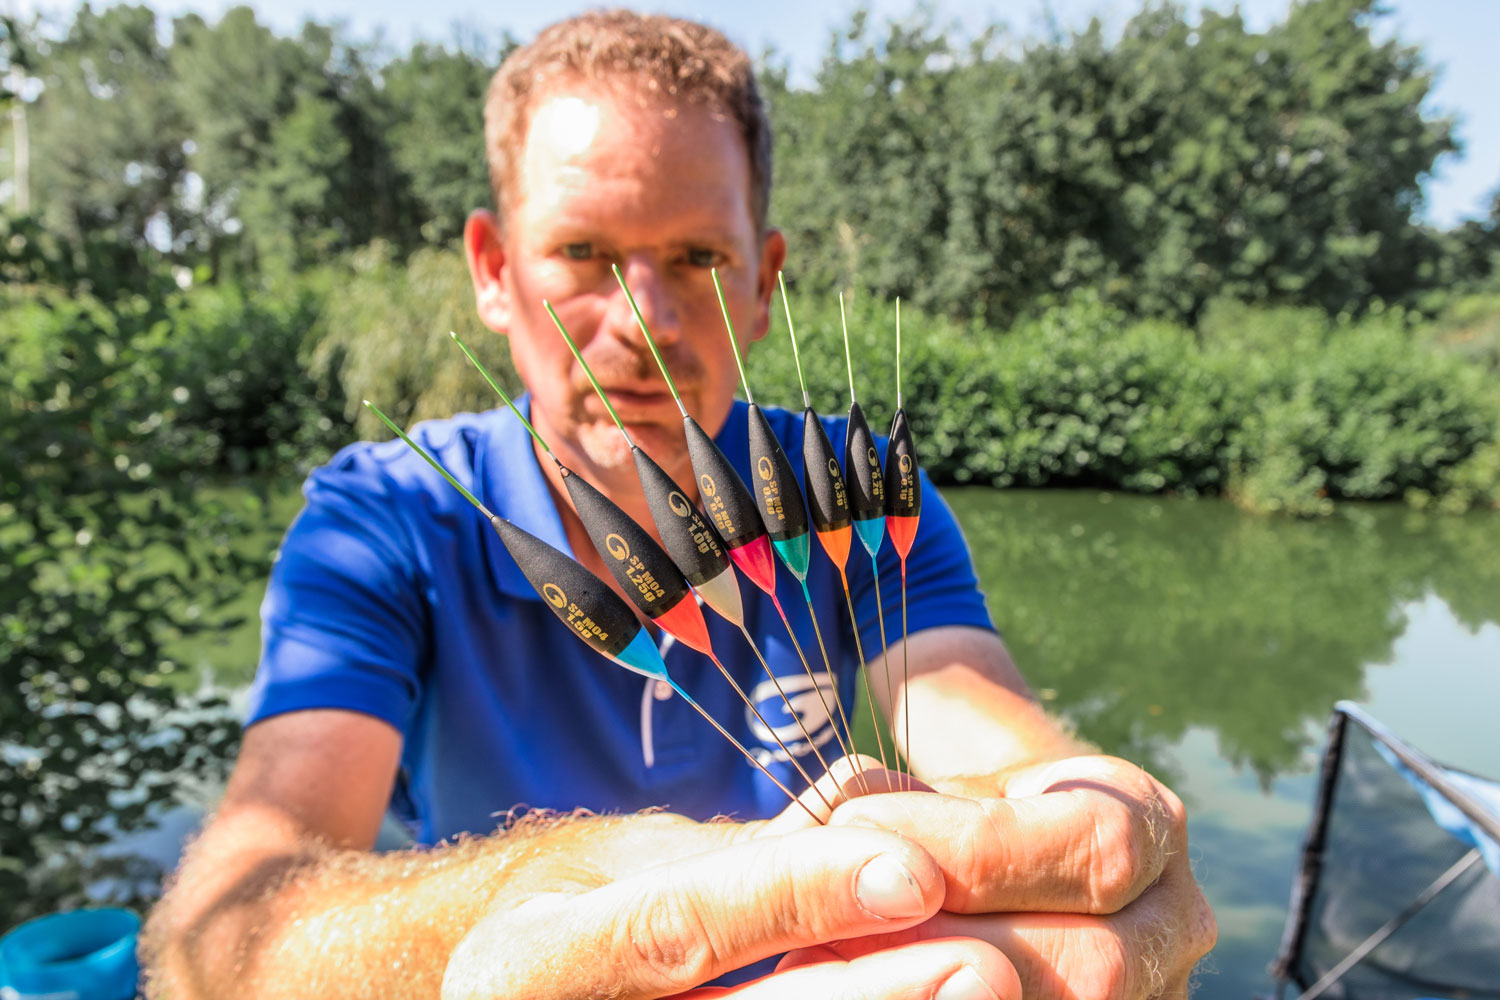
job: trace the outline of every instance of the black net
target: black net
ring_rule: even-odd
[[[1500,998],[1500,879],[1489,865],[1500,863],[1500,853],[1492,839],[1500,828],[1500,811],[1484,799],[1492,785],[1432,764],[1369,721],[1357,716],[1338,719],[1327,762],[1318,812],[1304,857],[1289,927],[1275,971],[1301,989],[1339,1000],[1412,1000],[1419,997]]]

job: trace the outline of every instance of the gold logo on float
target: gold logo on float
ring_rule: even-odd
[[[604,541],[609,554],[619,561],[624,561],[629,557],[630,551],[627,543],[618,534],[610,533]]]
[[[552,583],[545,583],[542,588],[542,593],[546,600],[555,607],[561,609],[567,605],[567,597],[560,587]]]
[[[873,468],[878,468],[879,463],[877,453],[875,448],[872,446],[868,448],[867,457],[867,463]]]
[[[683,495],[676,491],[671,491],[668,496],[668,503],[673,512],[678,516],[684,518],[690,517],[692,513],[692,506]]]
[[[910,475],[912,470],[913,463],[912,458],[909,454],[901,454],[898,459],[898,468],[903,475]]]
[[[710,475],[704,475],[699,477],[700,488],[704,497],[711,498],[716,495],[716,486],[714,481]]]
[[[757,469],[759,477],[765,481],[769,481],[773,478],[774,472],[773,464],[768,456],[762,456],[757,463]]]
[[[830,457],[828,461],[828,468],[830,476],[836,479],[840,477],[840,472],[836,458]]]

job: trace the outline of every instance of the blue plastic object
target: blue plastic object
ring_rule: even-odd
[[[0,939],[0,984],[7,988],[2,994],[10,1000],[126,1000],[136,996],[139,977],[136,949],[140,920],[135,914],[123,909],[89,909],[50,915],[24,923]]]

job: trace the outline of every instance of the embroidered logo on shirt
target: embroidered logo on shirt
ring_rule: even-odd
[[[774,729],[774,736],[747,708],[746,717],[753,735],[765,745],[752,748],[752,752],[764,764],[791,759],[776,743],[775,737],[779,737],[793,756],[806,757],[812,753],[813,744],[822,747],[834,740],[833,723],[825,707],[834,705],[834,682],[827,672],[816,672],[810,677],[804,672],[777,677],[781,689],[788,701],[783,702],[775,684],[769,679],[763,680],[750,691],[750,698]],[[804,727],[814,743],[809,743],[803,732]],[[788,702],[796,718],[787,713]]]

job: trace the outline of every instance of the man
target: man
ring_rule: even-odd
[[[149,927],[146,946],[155,997],[517,997],[804,996],[985,998],[1185,995],[1191,966],[1213,944],[1213,921],[1186,865],[1183,808],[1172,794],[1127,762],[1086,754],[1036,707],[980,607],[965,554],[940,503],[924,514],[909,653],[912,678],[888,708],[900,732],[911,716],[911,763],[932,791],[864,796],[839,805],[822,828],[790,806],[769,822],[698,822],[724,810],[743,820],[776,813],[775,791],[685,708],[564,638],[480,519],[400,444],[351,447],[308,482],[308,507],[290,531],[266,601],[265,645],[243,748],[221,810],[192,850]],[[717,267],[736,329],[751,340],[764,334],[785,240],[767,225],[770,138],[747,58],[716,33],[695,24],[617,12],[587,16],[550,28],[498,72],[485,113],[498,215],[475,213],[464,235],[481,319],[508,339],[534,424],[564,462],[650,526],[628,451],[541,307],[549,299],[610,392],[634,439],[682,485],[693,484],[678,417],[610,269],[621,267],[694,415],[744,468],[744,410],[732,403],[735,373],[708,271]],[[417,436],[486,502],[605,574],[554,470],[504,413],[425,424]],[[435,850],[368,854],[392,797],[426,842],[471,833]],[[519,804],[630,810],[618,815],[526,816],[490,837],[496,814]],[[817,599],[835,663],[848,657],[825,572]],[[785,952],[775,970],[729,991],[699,985]],[[780,624],[747,592],[755,632],[769,642]],[[747,732],[743,716],[720,690],[716,716]],[[678,647],[668,664],[701,670],[703,660]],[[775,416],[788,444],[799,420]],[[715,624],[716,646],[738,633]]]

